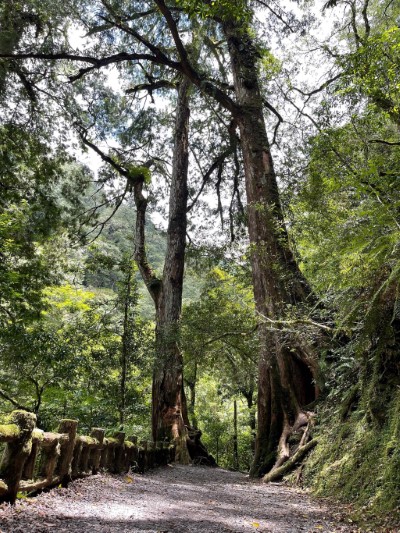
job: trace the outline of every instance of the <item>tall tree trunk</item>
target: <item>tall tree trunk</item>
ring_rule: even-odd
[[[188,411],[193,429],[198,429],[198,423],[196,415],[196,394],[197,376],[197,372],[198,364],[196,359],[194,365],[193,374],[189,380],[186,375],[185,381],[189,389],[190,393]]]
[[[167,238],[167,249],[162,280],[162,289],[157,303],[156,324],[156,362],[153,378],[153,396],[152,413],[153,435],[154,440],[173,439],[177,445],[177,460],[182,463],[190,462],[186,444],[187,434],[184,419],[187,418],[186,403],[182,396],[183,386],[183,360],[179,345],[179,324],[181,313],[187,222],[187,197],[189,118],[190,114],[189,103],[190,82],[184,77],[179,86],[175,124],[173,165],[169,206],[169,220]]]
[[[248,424],[250,428],[251,432],[251,449],[253,456],[255,452],[256,432],[256,417],[254,409],[253,410],[254,404],[254,390],[255,386],[253,381],[248,389],[241,389],[240,392],[242,393],[246,400],[249,413],[248,420]]]
[[[251,470],[251,475],[262,475],[272,467],[281,465],[289,456],[288,438],[292,432],[307,424],[308,415],[301,407],[315,399],[317,391],[313,381],[317,371],[317,364],[312,350],[302,345],[299,338],[292,337],[287,344],[279,332],[270,330],[268,320],[280,320],[287,306],[296,306],[311,296],[310,288],[301,273],[290,249],[263,114],[263,106],[257,75],[257,52],[248,34],[235,22],[224,23],[224,30],[228,43],[238,108],[236,119],[239,126],[244,163],[248,219],[254,292],[257,312],[260,317],[261,350],[259,364],[258,407],[258,425],[254,463]]]
[[[173,440],[176,445],[176,462],[188,463],[190,459],[187,446],[187,426],[188,421],[186,401],[183,390],[183,359],[179,347],[179,322],[181,313],[187,220],[187,200],[189,116],[190,116],[189,99],[190,81],[184,77],[179,86],[175,125],[174,140],[173,166],[169,206],[169,220],[167,236],[167,249],[162,280],[157,278],[148,263],[145,250],[144,224],[147,202],[142,193],[143,182],[139,181],[134,182],[135,199],[137,208],[136,249],[135,257],[144,280],[155,304],[156,314],[156,357],[153,375],[152,406],[152,432],[154,440]]]

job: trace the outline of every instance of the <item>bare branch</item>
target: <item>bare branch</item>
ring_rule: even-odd
[[[371,139],[373,140],[368,140],[368,143],[377,143],[386,145],[391,146],[400,146],[400,142],[392,142],[379,139]]]
[[[234,148],[231,146],[227,149],[216,158],[205,174],[203,174],[203,181],[201,186],[197,194],[194,199],[191,203],[187,208],[187,212],[190,212],[196,204],[205,187],[214,171],[218,169],[224,162],[227,157],[233,152]]]
[[[298,88],[294,87],[292,89],[298,92],[304,96],[306,96],[310,97],[322,91],[328,87],[330,85],[345,75],[343,72],[340,73],[327,80],[321,85],[317,88],[309,92],[305,92]]]
[[[258,3],[269,10],[285,27],[288,30],[292,33],[296,33],[296,29],[291,26],[283,17],[280,13],[273,9],[269,3],[263,0],[257,0]]]
[[[278,118],[278,121],[276,125],[275,124],[273,139],[271,145],[275,145],[276,143],[276,138],[280,124],[284,122],[282,117],[278,111],[266,100],[263,100],[264,105]]]

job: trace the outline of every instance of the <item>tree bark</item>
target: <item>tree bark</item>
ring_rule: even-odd
[[[186,403],[182,401],[183,379],[183,360],[179,345],[179,324],[181,313],[187,222],[187,207],[188,191],[187,187],[188,161],[189,119],[190,114],[189,97],[190,82],[185,77],[181,82],[178,93],[178,101],[176,113],[173,164],[169,208],[169,221],[167,237],[167,249],[162,280],[162,288],[157,304],[156,329],[156,362],[153,378],[153,396],[152,413],[153,437],[155,441],[173,438],[177,445],[177,460],[182,463],[190,462],[186,444],[187,432],[184,422]]]
[[[136,259],[143,277],[155,303],[156,311],[156,357],[153,375],[152,404],[152,432],[154,441],[174,440],[176,447],[176,462],[188,463],[190,459],[187,446],[187,428],[184,422],[188,420],[186,402],[183,392],[183,359],[179,347],[179,323],[181,312],[187,221],[187,198],[189,118],[190,114],[189,99],[190,81],[184,77],[179,86],[175,125],[173,165],[169,206],[169,221],[167,235],[167,249],[162,280],[157,279],[147,262],[144,245],[144,229],[146,201],[141,193],[140,185],[135,185],[135,196],[138,212],[136,238]]]
[[[194,365],[193,374],[188,381],[187,374],[185,380],[186,384],[189,388],[190,393],[189,400],[188,413],[190,416],[191,424],[194,430],[198,428],[198,423],[196,415],[196,396],[197,374],[197,370],[198,364],[196,359]]]
[[[288,306],[295,306],[312,298],[311,291],[300,271],[290,248],[263,114],[263,105],[258,81],[257,66],[257,51],[243,27],[233,22],[225,22],[223,28],[228,43],[238,110],[235,117],[239,126],[244,164],[247,204],[248,226],[250,241],[253,282],[257,313],[260,317],[261,352],[259,362],[258,403],[258,424],[254,462],[251,471],[251,475],[262,475],[274,466],[278,467],[289,458],[288,439],[294,429],[306,424],[309,416],[302,407],[314,400],[318,392],[314,382],[317,371],[317,364],[311,348],[303,346],[300,339],[293,335],[288,342],[279,332],[271,330],[266,319],[280,320]]]
[[[125,422],[126,400],[126,393],[127,377],[130,345],[129,340],[129,318],[130,304],[132,289],[132,268],[129,268],[128,272],[127,272],[125,281],[126,285],[124,288],[125,292],[124,297],[124,311],[123,328],[120,363],[120,381],[119,385],[120,393],[119,404],[118,408],[119,412],[119,422],[122,430]]]

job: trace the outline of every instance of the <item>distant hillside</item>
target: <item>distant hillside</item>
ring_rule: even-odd
[[[124,204],[119,209],[87,252],[89,268],[84,273],[84,285],[90,288],[116,290],[116,284],[121,278],[121,273],[118,265],[123,254],[130,253],[134,250],[135,208],[128,204]],[[166,249],[166,234],[155,226],[149,219],[146,225],[147,253],[149,261],[158,274],[161,275],[163,267]],[[189,303],[199,298],[202,284],[198,278],[193,275],[185,276],[183,298],[185,303]],[[140,306],[142,315],[149,319],[154,319],[154,308],[153,303],[138,273],[141,298]],[[103,213],[101,218],[105,220],[112,210],[108,210]]]

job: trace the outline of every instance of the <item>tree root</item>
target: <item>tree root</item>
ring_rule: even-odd
[[[292,457],[287,460],[283,465],[277,468],[273,468],[270,472],[263,477],[263,482],[269,482],[274,481],[280,479],[287,473],[293,469],[299,461],[301,461],[308,451],[315,447],[318,443],[317,439],[313,439],[305,444],[299,447]]]
[[[212,455],[208,453],[207,449],[201,441],[201,437],[202,433],[199,429],[189,428],[188,434],[187,445],[190,457],[194,464],[216,467],[217,463]]]

